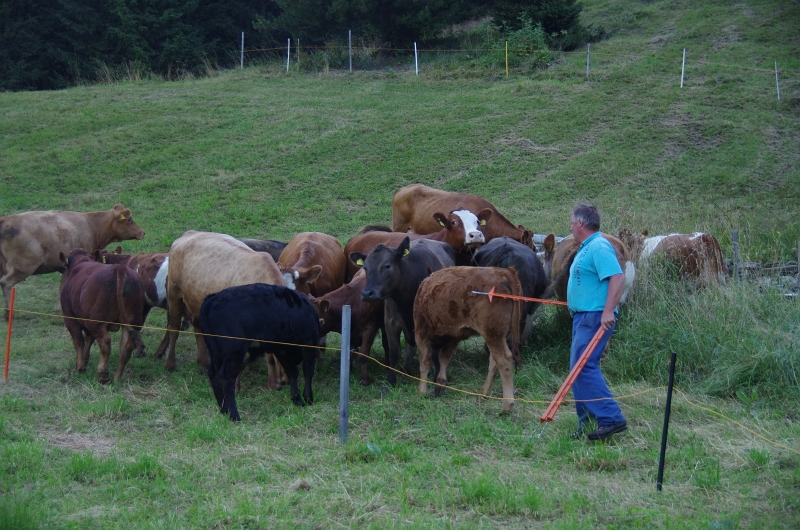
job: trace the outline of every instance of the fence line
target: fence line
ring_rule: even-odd
[[[689,399],[685,393],[677,388],[673,388],[682,397],[686,404],[729,421],[772,445],[782,448],[795,454],[800,455],[799,451],[768,438],[739,422],[721,413],[693,402]],[[179,333],[208,336],[264,343],[312,348],[331,351],[341,351],[337,348],[332,348],[252,339],[200,333],[196,333],[192,331],[172,330],[166,328],[151,326],[141,326],[141,329],[147,329],[163,331],[175,331]],[[631,398],[667,388],[665,385],[657,387],[652,387],[642,391],[610,398],[599,398],[587,400],[564,399],[564,403],[592,402],[612,399],[623,400]],[[507,398],[485,395],[430,381],[425,381],[430,385],[443,387],[454,392],[489,400],[502,401]],[[127,324],[64,316],[55,314],[15,309],[15,313],[24,313],[55,318],[68,318],[79,320],[118,325],[122,326]],[[421,378],[415,377],[400,370],[389,366],[366,354],[353,350],[354,353],[402,376],[421,382]],[[531,400],[514,397],[515,402],[538,405],[551,403],[550,401],[540,400]]]

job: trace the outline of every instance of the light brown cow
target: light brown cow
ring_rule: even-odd
[[[418,234],[428,234],[441,229],[431,217],[436,212],[466,209],[481,218],[480,214],[486,210],[492,211],[490,217],[484,213],[485,222],[479,227],[484,234],[487,243],[494,238],[506,236],[534,249],[533,232],[520,225],[516,226],[498,211],[492,203],[476,195],[457,193],[434,189],[420,184],[412,184],[396,191],[393,198],[392,209],[392,226],[394,231],[407,232],[409,229]]]
[[[63,211],[33,211],[0,217],[0,283],[5,299],[5,317],[8,318],[8,306],[11,288],[31,275],[65,271],[65,267],[59,258],[60,253],[67,255],[75,248],[83,248],[89,251],[105,248],[109,243],[132,239],[142,239],[146,233],[133,221],[130,210],[118,203],[112,210],[86,213]],[[61,309],[60,297],[55,309]]]
[[[336,238],[319,232],[303,232],[294,236],[281,253],[277,264],[283,276],[286,285],[303,293],[318,297],[330,292],[342,286],[345,282],[346,260],[341,244]]]
[[[573,259],[580,245],[571,234],[556,245],[554,234],[549,234],[544,240],[544,258],[543,263],[545,274],[550,280],[550,284],[544,296],[549,296],[554,292],[558,300],[567,301],[567,285],[569,277],[569,271]],[[625,277],[625,287],[620,300],[620,304],[626,303],[634,283],[635,277],[635,266],[628,249],[624,243],[614,236],[602,233],[603,237],[610,242],[615,251],[617,259]]]
[[[461,341],[479,334],[483,337],[490,352],[489,368],[487,378],[480,391],[482,395],[489,396],[496,373],[498,369],[502,380],[503,396],[503,412],[510,412],[514,403],[513,367],[521,365],[519,353],[519,343],[520,301],[494,297],[492,303],[486,295],[473,294],[472,290],[488,292],[494,287],[496,293],[522,296],[522,290],[514,268],[478,267],[450,267],[433,273],[421,283],[414,304],[414,320],[416,341],[420,354],[420,376],[419,393],[427,394],[427,377],[433,355],[438,353],[439,365],[434,374],[434,380],[439,385],[447,385],[446,371],[454,351]],[[433,394],[437,396],[443,392],[443,386],[437,386]],[[507,342],[509,338],[511,343],[510,350]]]
[[[635,261],[641,266],[645,266],[650,259],[656,256],[662,256],[678,267],[678,273],[681,277],[694,279],[699,286],[708,286],[719,282],[724,283],[729,275],[719,244],[715,237],[709,234],[699,232],[692,234],[672,234],[647,237],[649,232],[645,231],[640,234],[632,234],[629,230],[625,229],[620,232],[619,237],[628,246]]]
[[[192,325],[196,333],[202,333],[199,318],[201,306],[206,296],[230,287],[256,283],[284,285],[281,274],[274,260],[268,253],[256,252],[240,241],[226,234],[192,231],[188,231],[170,245],[167,280],[167,293],[170,337],[166,365],[168,370],[176,369],[175,345],[184,304],[192,316]],[[210,363],[203,335],[196,335],[198,362],[205,367]],[[268,388],[277,388],[277,375],[274,370],[274,364],[269,364]],[[163,355],[162,348],[155,355]]]

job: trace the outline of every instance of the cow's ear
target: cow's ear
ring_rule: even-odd
[[[117,215],[117,219],[120,221],[124,221],[128,220],[131,216],[131,212],[129,209],[125,209]]]
[[[410,251],[410,239],[407,235],[396,251],[396,256],[403,258],[409,255]]]
[[[363,266],[365,260],[367,256],[367,255],[360,252],[351,252],[349,257],[352,262],[358,266]]]
[[[59,258],[60,262],[64,264],[66,266],[68,266],[68,259],[64,253],[63,252],[59,252]]]
[[[311,284],[317,280],[323,269],[322,265],[315,265],[309,269],[304,274],[306,283]]]
[[[433,218],[441,225],[439,226],[446,227],[447,225],[447,216],[446,216],[442,213],[437,212],[433,214]]]
[[[550,253],[554,251],[553,250],[555,246],[555,238],[554,234],[549,234],[545,237],[544,244],[543,243],[544,247],[546,253]]]
[[[327,313],[329,309],[330,304],[329,300],[320,300],[318,304],[319,304],[319,308],[322,313]]]
[[[112,252],[113,254],[117,254],[118,255],[122,254],[122,248],[121,246],[117,246]]]
[[[487,222],[493,215],[493,211],[489,208],[485,208],[479,212],[477,216],[479,221],[479,226],[486,226]]]
[[[648,235],[648,230],[643,230],[641,234],[643,237],[647,237]]]

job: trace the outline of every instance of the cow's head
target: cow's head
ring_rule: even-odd
[[[362,293],[362,301],[376,302],[388,298],[394,293],[401,283],[401,276],[400,263],[410,252],[410,237],[405,237],[402,243],[396,248],[388,247],[382,244],[377,245],[368,255],[358,252],[352,252],[349,257],[354,263],[361,265],[366,275],[366,283]]]
[[[112,252],[100,249],[96,249],[92,255],[91,254],[93,260],[104,264],[127,264],[131,257],[131,255],[125,255],[121,254],[121,247],[118,247]]]
[[[533,238],[534,235],[532,230],[526,229],[523,225],[519,224],[517,228],[521,231],[520,241],[523,245],[527,246],[535,251],[537,250]]]
[[[544,255],[542,260],[545,276],[549,281],[552,280],[552,266],[556,241],[554,234],[551,233],[546,236],[543,243],[543,247]]]
[[[276,263],[279,269],[283,278],[286,287],[308,295],[310,294],[311,285],[316,281],[323,269],[322,265],[315,265],[309,268],[303,268],[285,267],[280,263]]]
[[[122,204],[116,204],[111,211],[113,219],[111,225],[111,237],[109,242],[115,242],[134,239],[139,240],[144,239],[145,232],[133,221],[130,210],[125,208]]]
[[[457,251],[466,246],[470,246],[482,244],[486,241],[484,234],[480,229],[481,223],[484,225],[487,218],[483,219],[466,209],[453,210],[450,214],[437,213],[433,214],[433,217],[441,227],[447,230],[447,236],[445,240],[448,243]]]
[[[644,239],[648,237],[648,231],[644,230],[641,234],[636,234],[626,228],[619,231],[618,238],[627,249],[631,255],[635,257],[634,261],[637,261],[644,247]]]
[[[321,298],[316,298],[310,297],[311,302],[318,315],[320,330],[320,337],[330,332],[338,332],[341,328],[341,308],[337,308],[331,305],[329,300]]]
[[[72,268],[80,263],[90,261],[94,261],[92,254],[82,248],[75,248],[66,255],[62,252],[59,253],[59,259],[66,272],[69,272]]]

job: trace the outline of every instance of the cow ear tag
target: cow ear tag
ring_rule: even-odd
[[[69,259],[67,258],[65,258],[65,265],[68,266],[69,266]]]
[[[482,220],[481,220],[479,224],[481,225],[479,226],[485,226],[486,224],[486,220],[484,219]]]
[[[409,249],[405,249],[403,255],[403,257],[407,256],[410,252]]]
[[[443,228],[445,225],[445,223],[441,221],[439,221],[439,223]]]
[[[103,256],[102,263],[105,264],[107,263],[106,258],[107,257]]]
[[[356,265],[361,266],[363,266],[364,262],[363,259],[359,259],[356,261]]]
[[[127,219],[125,217],[124,215],[120,215],[119,220],[123,221]]]

